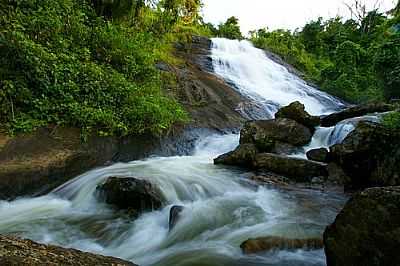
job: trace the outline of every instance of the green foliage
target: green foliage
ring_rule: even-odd
[[[157,133],[169,128],[174,122],[186,120],[186,114],[175,101],[163,95],[160,75],[154,66],[158,58],[155,51],[160,45],[159,39],[151,33],[139,31],[122,23],[114,23],[108,22],[97,16],[89,3],[83,0],[8,0],[0,3],[0,114],[0,122],[6,125],[12,133],[26,132],[47,124],[66,125],[80,127],[84,132],[93,131],[106,135],[150,132]]]
[[[389,129],[399,131],[400,129],[400,112],[398,111],[396,112],[392,112],[385,115],[382,120],[382,124]]]
[[[285,60],[306,74],[306,78],[316,83],[323,89],[334,95],[341,97],[350,102],[361,102],[396,98],[400,98],[400,20],[399,16],[388,17],[373,10],[358,22],[350,19],[346,21],[339,17],[324,21],[320,17],[318,20],[307,23],[301,31],[297,30],[293,32],[282,30],[268,31],[264,29],[253,32],[251,40],[257,47],[270,50],[278,54]]]
[[[214,32],[216,36],[231,39],[243,39],[242,33],[241,33],[239,24],[239,20],[235,17],[229,17],[225,23],[219,25],[218,29],[215,29],[215,32]]]

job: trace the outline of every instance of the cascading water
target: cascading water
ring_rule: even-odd
[[[250,174],[238,169],[212,165],[212,159],[218,155],[234,149],[238,142],[238,135],[212,136],[199,140],[193,156],[154,158],[125,164],[121,163],[88,172],[67,183],[45,196],[34,198],[24,198],[9,202],[0,202],[0,233],[15,233],[34,240],[123,258],[144,265],[326,265],[323,250],[311,251],[300,250],[292,251],[278,251],[251,256],[243,255],[239,246],[245,239],[263,236],[280,236],[292,238],[320,237],[326,225],[332,221],[345,201],[345,197],[340,194],[301,189],[276,189],[256,186],[245,178]],[[239,91],[253,100],[268,106],[272,117],[276,107],[297,100],[305,103],[307,110],[315,114],[327,113],[340,108],[341,102],[312,88],[280,66],[270,60],[259,50],[244,42],[215,39],[212,52],[216,73],[233,83]],[[94,193],[97,185],[102,183],[108,176],[132,176],[146,179],[159,187],[166,199],[165,207],[160,210],[142,214],[136,221],[98,201]],[[169,210],[174,205],[184,205],[182,217],[170,233],[168,227]]]
[[[305,106],[307,111],[314,115],[319,115],[331,113],[338,110],[343,107],[343,103],[337,99],[312,87],[295,75],[291,73],[284,67],[276,63],[265,55],[265,52],[256,48],[248,41],[229,40],[221,38],[215,38],[213,42],[212,56],[214,69],[215,73],[223,78],[229,83],[233,85],[239,92],[267,111],[266,117],[271,118],[280,107],[287,105],[295,101],[301,101]]]

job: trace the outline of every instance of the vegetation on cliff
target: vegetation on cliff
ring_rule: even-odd
[[[268,31],[268,29],[262,29],[252,32],[251,40],[257,47],[268,49],[282,56],[284,60],[292,64],[306,74],[307,78],[315,82],[324,90],[351,102],[363,102],[371,100],[380,100],[400,97],[400,24],[399,5],[388,14],[384,14],[375,9],[368,12],[363,5],[359,4],[351,8],[355,18],[346,20],[340,17],[336,17],[325,21],[321,18],[308,23],[302,28],[294,31],[282,30]]]
[[[82,0],[56,0],[52,1],[38,0],[7,0],[0,2],[0,124],[11,133],[31,131],[38,127],[50,124],[80,127],[84,132],[95,131],[102,135],[140,133],[147,132],[158,133],[169,128],[173,123],[186,120],[187,115],[176,101],[165,96],[163,92],[163,78],[154,66],[158,60],[171,60],[172,42],[186,38],[193,33],[206,33],[199,21],[200,0],[165,0],[161,1],[127,0],[122,1]]]

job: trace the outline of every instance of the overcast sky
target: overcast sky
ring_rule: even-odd
[[[242,31],[245,34],[251,30],[267,27],[272,30],[277,28],[294,29],[302,26],[308,21],[320,17],[326,18],[333,17],[338,14],[348,17],[349,13],[343,2],[351,3],[354,0],[203,0],[204,4],[203,12],[204,18],[206,22],[211,22],[216,25],[224,21],[231,16],[235,16],[239,18]],[[380,0],[381,6],[383,10],[388,10],[394,6],[393,0]],[[368,6],[373,6],[376,0],[363,0]]]

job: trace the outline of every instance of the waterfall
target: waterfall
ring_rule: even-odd
[[[324,250],[310,251],[301,250],[273,252],[251,256],[242,254],[239,245],[249,238],[264,236],[280,236],[292,238],[320,237],[327,224],[331,223],[346,199],[342,194],[303,189],[287,190],[257,186],[246,178],[253,174],[241,169],[213,165],[212,159],[218,155],[234,149],[238,143],[238,135],[233,134],[223,136],[215,135],[200,139],[192,156],[160,157],[126,163],[120,163],[107,167],[96,169],[77,177],[44,196],[36,198],[23,198],[10,202],[0,202],[0,233],[18,234],[40,242],[60,245],[127,259],[142,265],[182,266],[199,265],[314,265],[325,266]],[[245,41],[232,41],[214,38],[212,52],[215,73],[231,84],[241,93],[266,110],[264,117],[272,117],[278,107],[296,100],[303,102],[311,114],[323,114],[332,112],[342,107],[342,103],[336,99],[315,89],[268,58],[264,53]],[[111,176],[132,177],[144,179],[159,187],[166,200],[164,207],[160,210],[145,213],[135,220],[98,201],[95,195],[96,187]],[[172,231],[168,230],[169,209],[175,205],[185,206],[181,219]],[[333,129],[320,129],[318,140],[322,145],[343,138],[340,134],[336,136]]]
[[[295,101],[299,101],[303,103],[310,114],[317,115],[328,114],[338,110],[343,107],[343,103],[337,99],[308,85],[306,82],[290,72],[283,66],[276,63],[265,55],[265,52],[256,48],[248,41],[229,40],[220,38],[213,39],[212,53],[213,65],[215,73],[223,78],[242,94],[257,104],[262,106],[264,110],[267,110],[266,116],[271,118],[280,107],[287,105]]]

